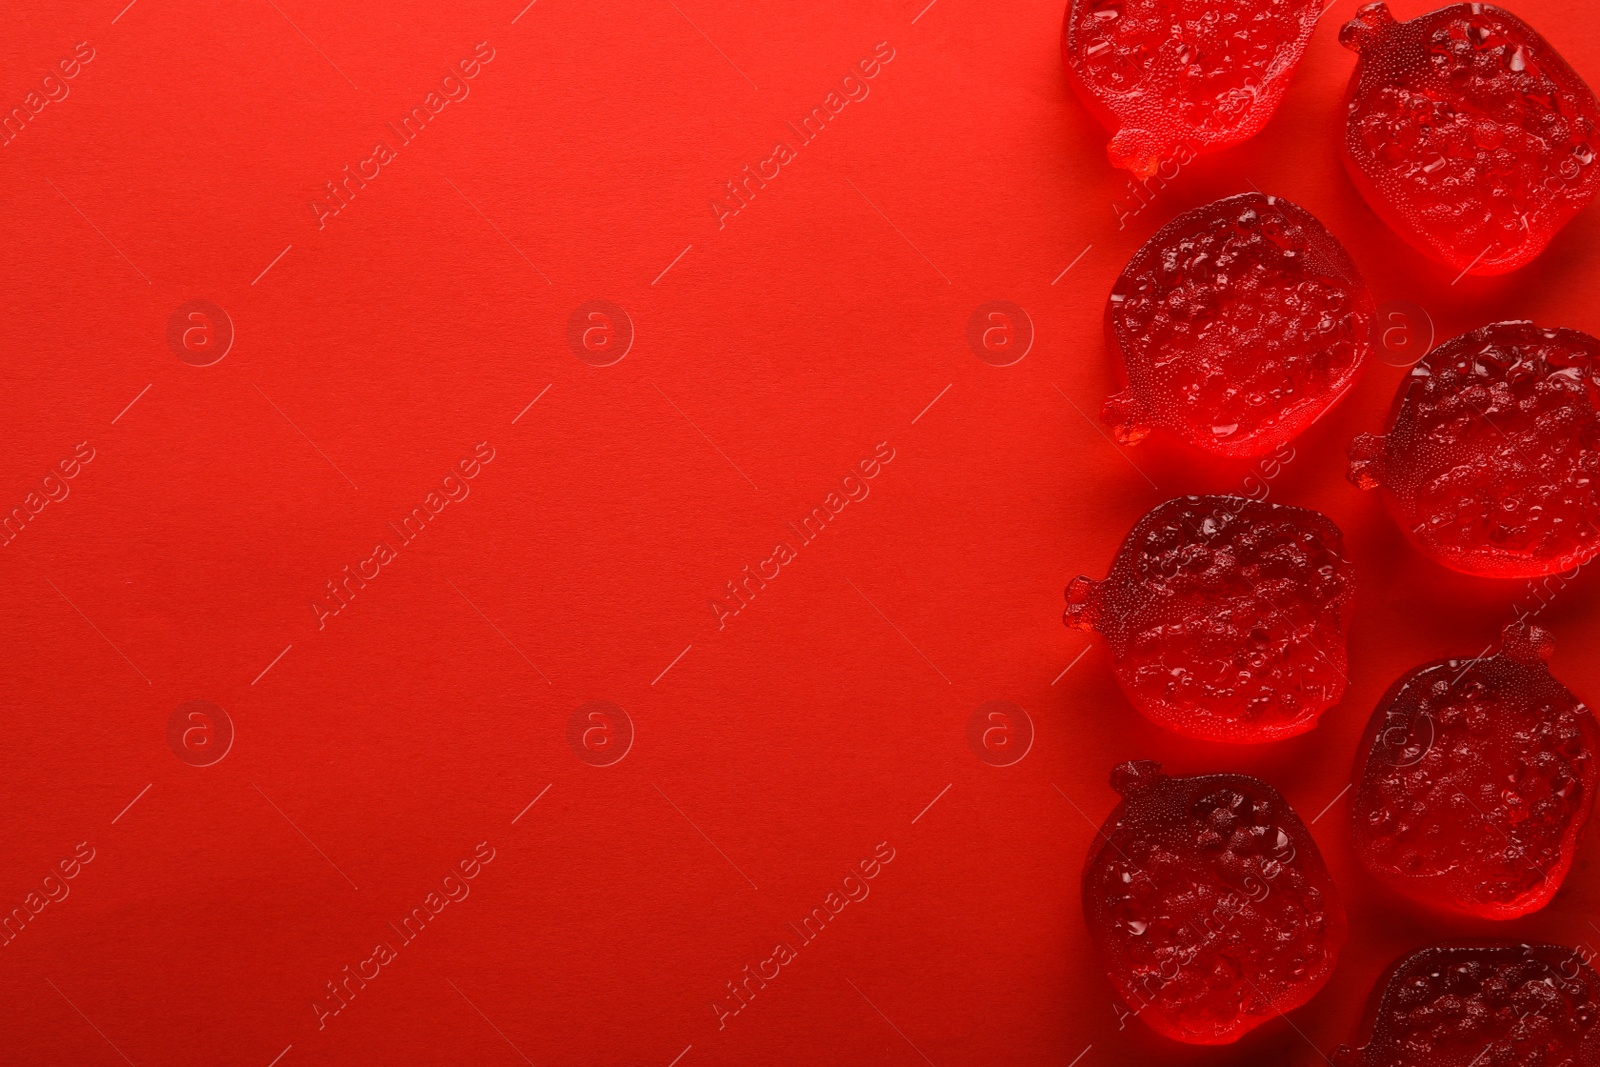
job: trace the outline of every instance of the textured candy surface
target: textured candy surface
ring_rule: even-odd
[[[1155,762],[1139,761],[1121,765],[1112,773],[1112,786],[1125,798],[1102,827],[1083,871],[1083,913],[1097,956],[1127,1009],[1160,1034],[1194,1044],[1222,1044],[1235,1041],[1253,1028],[1309,1001],[1330,976],[1347,931],[1344,909],[1315,844],[1298,816],[1272,787],[1254,777],[1230,774],[1167,778]]]
[[[1340,41],[1361,55],[1347,93],[1346,165],[1369,204],[1402,236],[1423,253],[1467,274],[1496,274],[1518,269],[1540,254],[1552,238],[1600,190],[1600,169],[1595,164],[1600,105],[1587,85],[1536,31],[1512,14],[1489,4],[1457,3],[1401,24],[1384,3],[1366,5],[1341,31]]]
[[[1332,1057],[1337,1067],[1596,1067],[1600,1064],[1600,980],[1579,951],[1556,945],[1495,941],[1454,943],[1420,949],[1397,961],[1373,988],[1358,1047],[1341,1046]]]
[[[1107,152],[1112,163],[1146,179],[1183,150],[1195,153],[1227,147],[1254,136],[1271,118],[1307,45],[1319,13],[1317,0],[1070,0],[1063,26],[1063,58],[1075,90],[1113,135]]]
[[[1541,328],[1527,322],[1502,322],[1453,339],[1433,350],[1402,383],[1388,434],[1359,436],[1351,446],[1350,480],[1365,490],[1381,486],[1392,515],[1420,550],[1447,567],[1470,574],[1499,577],[1536,577],[1577,567],[1600,551],[1600,423],[1596,410],[1600,341],[1579,331]]]
[[[1367,870],[1408,896],[1434,907],[1491,919],[1511,919],[1544,907],[1562,885],[1594,802],[1600,739],[1591,712],[1547,671],[1550,639],[1542,629],[1512,626],[1499,653],[1475,660],[1445,660],[1418,667],[1401,678],[1381,700],[1367,727],[1356,772],[1353,817],[1355,851]]]
[[[1123,443],[1137,442],[1158,425],[1200,449],[1227,456],[1261,456],[1293,438],[1334,405],[1355,380],[1370,355],[1375,311],[1370,293],[1344,248],[1311,214],[1284,199],[1251,192],[1221,200],[1183,214],[1161,230],[1134,255],[1114,285],[1107,307],[1107,331],[1119,354],[1124,391],[1107,400],[1102,416]]]
[[[1346,641],[1354,593],[1354,571],[1343,555],[1343,535],[1328,518],[1314,511],[1228,496],[1181,497],[1157,506],[1133,527],[1103,582],[1079,576],[1068,587],[1065,620],[1069,627],[1098,631],[1107,639],[1119,685],[1137,709],[1157,724],[1195,738],[1243,743],[1274,741],[1313,729],[1320,714],[1342,697],[1346,684]]]

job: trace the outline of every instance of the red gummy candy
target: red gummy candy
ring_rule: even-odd
[[[1113,134],[1107,151],[1111,163],[1148,179],[1167,160],[1228,147],[1256,135],[1278,106],[1320,14],[1318,0],[1106,0],[1071,0],[1063,24],[1062,52],[1071,83],[1086,105]]]
[[[1106,401],[1103,417],[1123,443],[1136,443],[1158,424],[1200,449],[1231,457],[1260,456],[1289,441],[1333,406],[1353,383],[1369,356],[1375,313],[1372,298],[1357,268],[1335,237],[1312,214],[1284,199],[1250,192],[1221,200],[1178,216],[1135,253],[1113,287],[1107,306],[1107,332],[1121,355],[1120,378],[1126,389]]]
[[[1315,843],[1302,822],[1274,788],[1255,778],[1237,773],[1168,778],[1154,761],[1135,761],[1115,768],[1110,783],[1124,798],[1100,829],[1100,845],[1090,851],[1081,880],[1085,919],[1098,959],[1128,1010],[1163,1035],[1188,1043],[1213,1045],[1234,1042],[1255,1027],[1307,1002],[1322,988],[1333,970],[1347,930],[1344,909]]]
[[[1347,641],[1354,591],[1354,571],[1342,553],[1342,534],[1330,519],[1316,511],[1227,496],[1198,496],[1173,499],[1150,511],[1132,528],[1103,582],[1080,576],[1068,585],[1065,621],[1070,628],[1099,631],[1107,640],[1120,686],[1137,709],[1155,723],[1193,738],[1241,743],[1270,742],[1312,730],[1322,712],[1339,701],[1346,687]]]
[[[1506,629],[1503,649],[1486,659],[1437,661],[1409,671],[1384,695],[1368,724],[1358,758],[1353,813],[1355,853],[1370,872],[1408,897],[1441,909],[1488,919],[1511,919],[1543,908],[1561,886],[1594,803],[1600,736],[1589,709],[1551,675],[1545,664],[1551,641],[1545,630],[1514,624]]]
[[[1586,955],[1575,949],[1549,944],[1486,941],[1452,943],[1422,948],[1398,960],[1374,987],[1362,1026],[1360,1047],[1340,1046],[1331,1061],[1340,1067],[1595,1067],[1600,1064],[1600,978],[1588,965]]]
[[[1351,444],[1350,480],[1365,490],[1381,486],[1395,520],[1422,552],[1449,568],[1469,574],[1507,578],[1539,577],[1581,565],[1600,552],[1600,418],[1595,407],[1600,381],[1600,340],[1572,329],[1541,329],[1528,321],[1496,323],[1443,343],[1414,367],[1397,392],[1394,417],[1387,435],[1361,435]]]
[[[1595,163],[1600,104],[1586,83],[1532,27],[1503,9],[1480,3],[1458,3],[1399,24],[1383,2],[1362,7],[1340,33],[1340,42],[1361,55],[1347,92],[1346,167],[1370,205],[1399,234],[1426,255],[1464,273],[1490,275],[1515,270],[1538,256],[1557,232],[1593,198],[1600,187],[1600,170]]]

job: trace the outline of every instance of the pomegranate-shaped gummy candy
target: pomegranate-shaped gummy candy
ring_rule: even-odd
[[[1100,632],[1107,641],[1119,684],[1138,710],[1157,724],[1195,738],[1242,743],[1274,741],[1313,729],[1320,714],[1340,699],[1346,687],[1347,641],[1354,591],[1354,571],[1342,553],[1343,535],[1330,519],[1315,511],[1226,496],[1181,497],[1157,506],[1133,526],[1103,582],[1080,576],[1067,587],[1066,625]]]
[[[1421,949],[1398,960],[1376,984],[1368,1003],[1358,1047],[1341,1046],[1330,1061],[1340,1067],[1592,1067],[1600,1066],[1600,979],[1579,950],[1547,944],[1490,941],[1450,943]]]
[[[1278,106],[1321,12],[1316,0],[1071,0],[1064,19],[1062,51],[1069,78],[1082,100],[1113,134],[1107,153],[1112,163],[1144,179],[1167,162],[1186,163],[1197,153],[1229,147],[1257,134]]]
[[[1262,456],[1296,436],[1336,403],[1356,379],[1371,351],[1375,311],[1370,293],[1344,248],[1309,212],[1281,198],[1251,192],[1221,200],[1178,216],[1136,252],[1114,285],[1107,307],[1107,332],[1120,354],[1120,377],[1126,389],[1106,401],[1103,417],[1123,443],[1137,442],[1158,425],[1200,449],[1230,457]]]
[[[1405,895],[1428,905],[1485,919],[1512,919],[1544,907],[1561,886],[1594,803],[1600,738],[1590,710],[1550,674],[1544,662],[1551,648],[1548,633],[1515,623],[1506,629],[1504,648],[1485,659],[1436,661],[1408,672],[1383,696],[1366,729],[1356,767],[1353,815],[1355,852],[1367,870]]]
[[[1517,270],[1539,255],[1557,232],[1593,198],[1600,187],[1600,170],[1595,164],[1600,106],[1590,88],[1534,29],[1505,10],[1483,3],[1457,3],[1404,23],[1397,22],[1383,2],[1364,6],[1340,32],[1340,41],[1361,55],[1347,93],[1346,166],[1368,203],[1398,233],[1425,254],[1461,272],[1485,275]]]
[[[1443,565],[1470,574],[1507,578],[1537,577],[1577,567],[1600,551],[1600,421],[1595,405],[1600,381],[1600,340],[1572,329],[1542,329],[1528,322],[1501,322],[1445,342],[1416,365],[1398,390],[1392,423],[1386,436],[1362,435],[1352,443],[1350,479],[1364,490],[1380,486],[1396,521],[1420,550]]]
[[[1313,839],[1295,812],[1269,784],[1242,774],[1166,777],[1156,762],[1138,761],[1120,765],[1111,776],[1112,787],[1125,798],[1103,825],[1083,871],[1082,889],[1085,920],[1097,958],[1129,1012],[1168,1038],[1196,1044],[1225,1044],[1313,998],[1330,976],[1347,931],[1343,906]]]

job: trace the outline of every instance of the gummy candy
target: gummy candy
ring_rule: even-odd
[[[1125,445],[1139,441],[1157,424],[1198,448],[1232,457],[1261,456],[1295,437],[1335,404],[1354,381],[1371,353],[1375,311],[1370,293],[1343,246],[1309,212],[1282,198],[1247,192],[1178,215],[1134,255],[1114,285],[1107,307],[1107,331],[1121,355],[1120,374],[1125,390],[1107,400],[1102,416]]]
[[[1590,1067],[1600,1064],[1600,978],[1588,965],[1584,952],[1552,944],[1482,941],[1450,943],[1423,948],[1399,959],[1375,985],[1367,1007],[1360,1047],[1340,1046],[1331,1060],[1338,1067]]]
[[[1541,629],[1514,623],[1505,632],[1503,649],[1485,659],[1436,661],[1408,672],[1384,695],[1366,728],[1358,759],[1353,806],[1354,849],[1367,870],[1405,895],[1441,909],[1489,919],[1511,919],[1542,908],[1562,885],[1594,802],[1600,737],[1589,709],[1551,675],[1545,664],[1551,649],[1550,636]]]
[[[1600,551],[1600,498],[1595,479],[1600,470],[1600,421],[1595,406],[1600,376],[1600,340],[1572,329],[1543,329],[1525,321],[1496,323],[1443,343],[1414,367],[1397,392],[1394,417],[1387,435],[1361,435],[1351,444],[1350,480],[1365,490],[1381,486],[1391,513],[1419,550],[1444,565],[1469,574],[1510,578],[1536,577],[1576,568]]]
[[[1340,42],[1361,55],[1347,92],[1346,166],[1368,203],[1392,228],[1424,254],[1466,274],[1491,275],[1517,270],[1539,255],[1557,232],[1600,190],[1600,170],[1595,163],[1600,104],[1586,83],[1532,27],[1505,10],[1483,3],[1456,3],[1405,23],[1397,22],[1384,3],[1365,5],[1340,32]]]
[[[1354,571],[1342,553],[1343,535],[1330,519],[1314,511],[1230,496],[1193,496],[1168,500],[1144,516],[1127,536],[1105,581],[1076,577],[1066,591],[1065,623],[1072,628],[1099,631],[1107,640],[1120,686],[1137,709],[1155,723],[1193,738],[1241,743],[1274,741],[1313,729],[1320,714],[1340,699],[1346,687],[1347,641],[1354,591]]]
[[[1256,135],[1272,116],[1303,53],[1321,10],[1315,0],[1071,0],[1063,24],[1062,52],[1069,79],[1083,102],[1113,134],[1108,149],[1109,161],[1142,179],[1151,177],[1166,161],[1231,146]]]
[[[1084,869],[1082,887],[1085,920],[1099,961],[1128,1010],[1161,1034],[1187,1043],[1215,1045],[1236,1041],[1253,1028],[1309,1001],[1330,977],[1347,930],[1345,912],[1316,845],[1298,816],[1270,785],[1239,773],[1169,778],[1154,761],[1135,761],[1118,766],[1111,775],[1111,786],[1125,798],[1101,827],[1099,847],[1092,848]]]

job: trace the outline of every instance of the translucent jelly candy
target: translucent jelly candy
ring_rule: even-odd
[[[1194,738],[1243,743],[1273,741],[1312,730],[1320,714],[1340,699],[1346,687],[1346,642],[1354,591],[1354,570],[1342,554],[1343,536],[1331,520],[1315,511],[1226,496],[1193,496],[1167,501],[1144,516],[1127,536],[1105,581],[1079,576],[1067,587],[1065,621],[1070,628],[1099,631],[1107,640],[1118,681],[1134,707],[1157,724]]]
[[[1347,932],[1344,909],[1318,850],[1299,817],[1269,784],[1238,773],[1168,778],[1154,761],[1135,761],[1114,769],[1110,784],[1124,798],[1105,823],[1084,867],[1082,886],[1084,916],[1098,959],[1129,1011],[1162,1035],[1193,1044],[1225,1044],[1311,999],[1328,980]]]
[[[1347,92],[1346,166],[1368,203],[1398,233],[1426,255],[1465,273],[1487,275],[1516,270],[1539,255],[1552,238],[1600,190],[1600,169],[1595,166],[1600,104],[1588,86],[1535,30],[1505,10],[1483,3],[1457,3],[1404,23],[1396,22],[1385,3],[1363,6],[1340,33],[1340,42],[1361,55]]]
[[[1121,354],[1120,375],[1126,389],[1107,400],[1102,416],[1122,443],[1138,442],[1157,424],[1199,448],[1226,456],[1261,456],[1293,438],[1333,406],[1352,384],[1369,356],[1375,311],[1370,293],[1344,248],[1310,213],[1285,200],[1255,192],[1227,198],[1180,215],[1135,253],[1113,287],[1107,307],[1107,331]]]
[[[1079,96],[1113,135],[1107,153],[1113,164],[1148,179],[1165,161],[1236,144],[1256,135],[1273,114],[1301,57],[1320,13],[1315,0],[1071,0],[1064,19],[1062,53],[1070,79]]]
[[[1362,435],[1351,444],[1350,480],[1365,490],[1381,486],[1395,520],[1420,550],[1447,567],[1474,575],[1523,579],[1556,573],[1584,563],[1600,551],[1600,424],[1595,405],[1600,379],[1600,340],[1575,330],[1542,328],[1520,321],[1493,324],[1443,343],[1414,367],[1398,391],[1392,424],[1386,436]]]
[[[1514,624],[1506,629],[1503,649],[1486,659],[1437,661],[1409,671],[1384,695],[1365,730],[1356,772],[1353,814],[1355,852],[1369,871],[1404,894],[1431,906],[1487,919],[1511,919],[1544,907],[1563,883],[1595,800],[1600,735],[1589,709],[1552,676],[1545,665],[1551,642],[1544,630]]]
[[[1546,944],[1489,941],[1452,943],[1420,949],[1398,960],[1374,987],[1362,1025],[1360,1047],[1339,1046],[1331,1061],[1339,1067],[1589,1067],[1600,1064],[1600,977],[1588,966],[1587,955],[1575,949]]]

